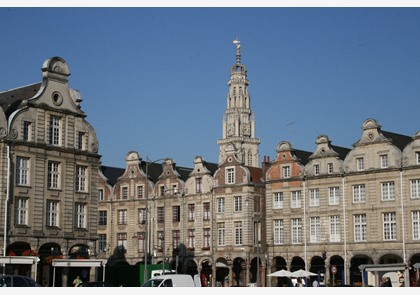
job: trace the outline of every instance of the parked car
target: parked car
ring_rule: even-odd
[[[0,287],[41,287],[41,285],[30,277],[19,275],[0,275]]]
[[[92,282],[87,282],[83,283],[78,287],[115,287],[115,285],[109,282],[99,281],[96,281]]]

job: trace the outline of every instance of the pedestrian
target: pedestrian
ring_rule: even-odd
[[[319,285],[318,281],[315,279],[312,284],[312,287],[318,287]]]
[[[82,279],[81,281],[80,276],[77,276],[73,281],[74,288],[75,287],[79,287],[82,283]]]

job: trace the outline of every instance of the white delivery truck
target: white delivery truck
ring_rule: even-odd
[[[194,275],[194,277],[188,274],[167,274],[165,275],[160,275],[153,277],[144,283],[141,287],[201,287],[201,283],[199,275]]]

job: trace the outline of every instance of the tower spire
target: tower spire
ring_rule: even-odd
[[[240,41],[236,38],[233,42],[236,46],[236,64],[240,64],[241,62],[241,54],[240,50],[241,48]]]

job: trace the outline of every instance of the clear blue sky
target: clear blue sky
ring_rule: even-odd
[[[103,165],[124,167],[126,154],[133,150],[152,160],[165,157],[172,157],[178,165],[192,167],[195,156],[201,156],[209,162],[218,162],[219,147],[216,141],[222,137],[222,119],[225,109],[230,67],[235,63],[235,47],[232,41],[237,37],[242,43],[242,63],[247,66],[250,83],[251,106],[256,118],[256,136],[261,140],[260,151],[261,161],[265,154],[274,160],[277,145],[282,141],[291,141],[296,149],[314,151],[316,137],[322,134],[328,135],[334,145],[349,147],[360,138],[362,123],[369,118],[377,119],[384,130],[412,136],[420,129],[420,8],[362,8],[307,8],[299,7],[245,8],[237,7],[227,8],[205,7],[150,8],[146,7],[126,8],[19,8],[1,7],[0,12],[0,91],[6,90],[41,81],[41,66],[48,57],[59,56],[66,60],[70,69],[69,86],[80,91],[83,98],[82,107],[98,136]]]

